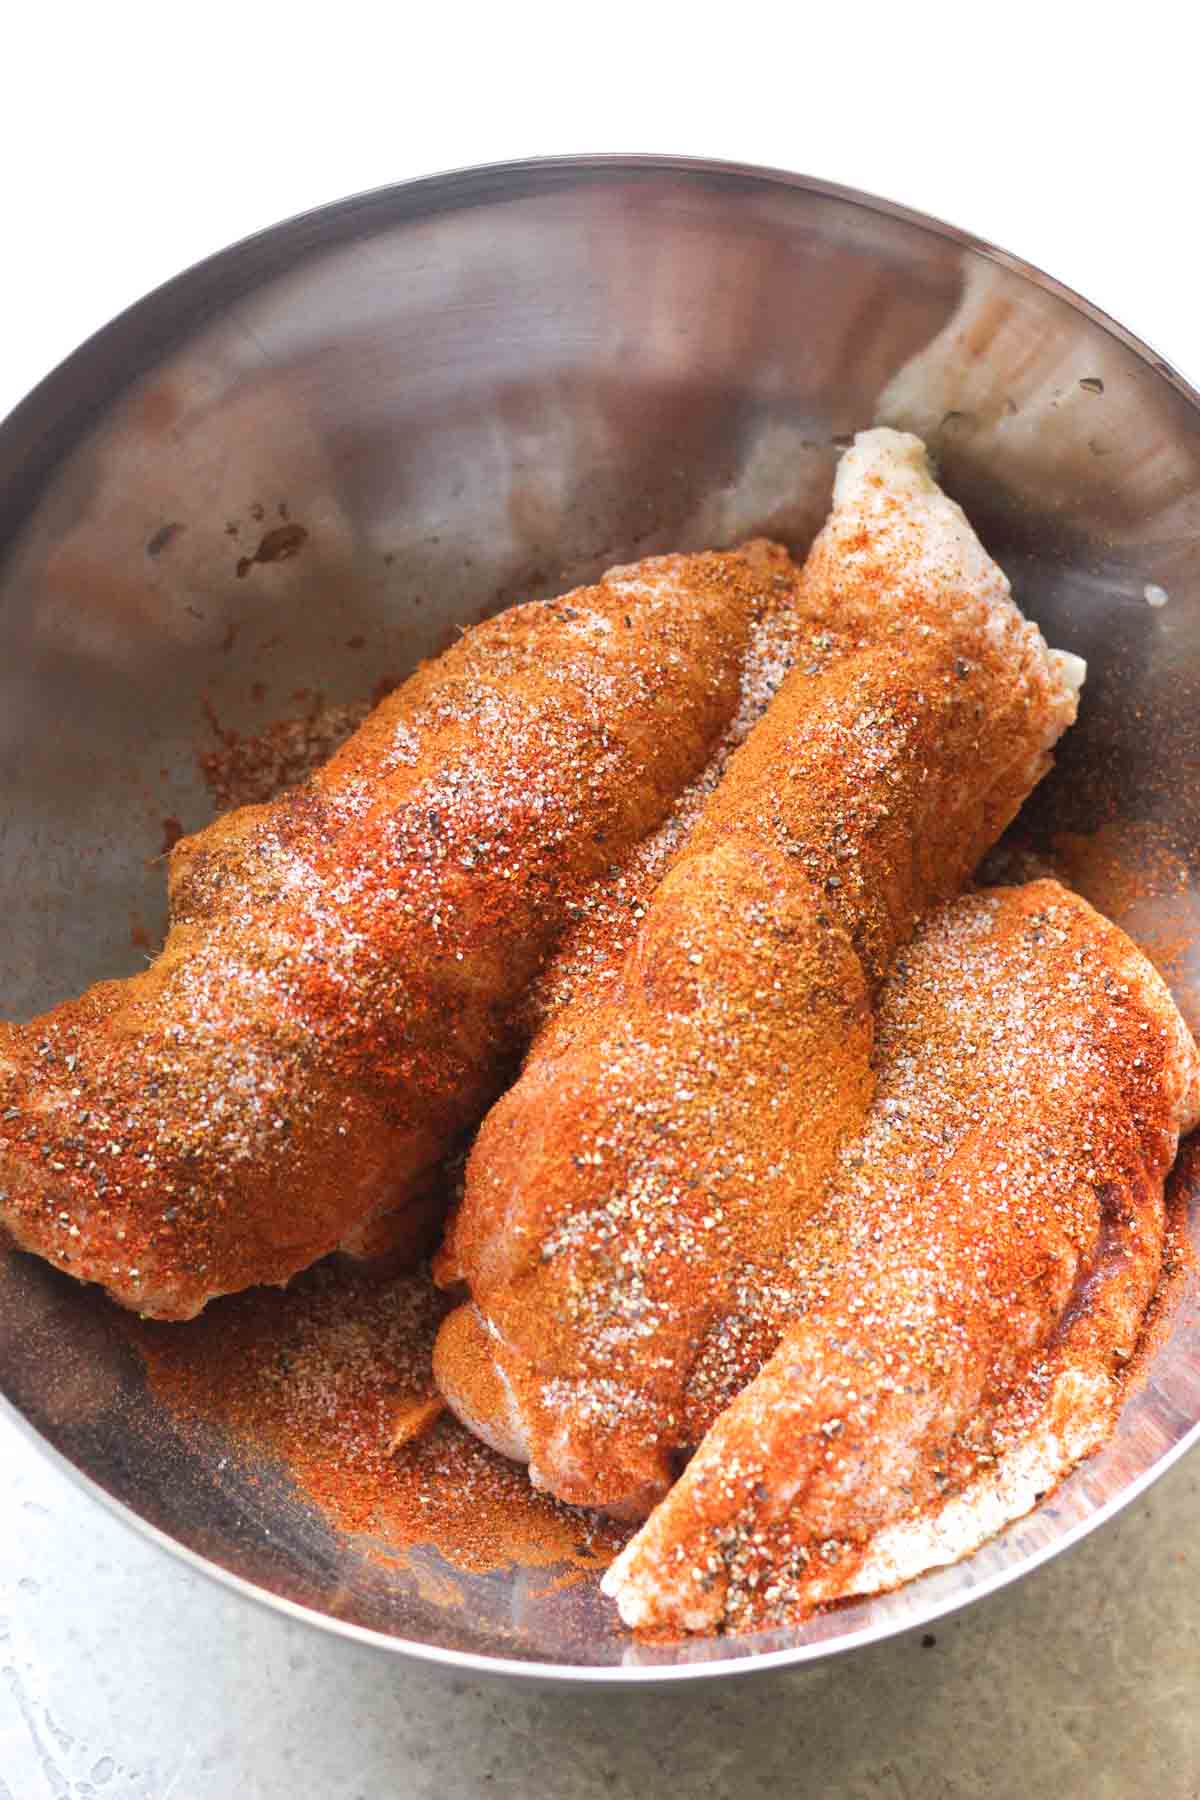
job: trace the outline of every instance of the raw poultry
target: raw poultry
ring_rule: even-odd
[[[519,1079],[486,1118],[469,1161],[464,1196],[439,1266],[443,1281],[464,1281],[470,1298],[443,1325],[434,1366],[442,1393],[463,1421],[561,1498],[640,1518],[668,1488],[685,1456],[773,1347],[771,1327],[739,1333],[745,1282],[778,1260],[818,1201],[839,1145],[861,1127],[873,1095],[873,1003],[892,958],[926,908],[958,892],[1047,767],[1051,746],[1074,717],[1081,666],[1046,647],[958,508],[934,484],[920,440],[884,429],[863,434],[839,465],[832,514],[806,561],[796,606],[804,621],[792,671],[700,810],[615,969],[602,959],[540,1031]]]
[[[651,559],[556,601],[515,608],[475,628],[391,695],[314,778],[272,802],[231,813],[176,845],[170,859],[171,930],[159,958],[140,975],[101,984],[27,1024],[0,1024],[0,1219],[16,1241],[144,1314],[187,1319],[216,1294],[287,1278],[331,1250],[403,1245],[427,1229],[439,1161],[496,1095],[520,1046],[519,1001],[561,931],[578,890],[658,824],[680,790],[707,761],[740,705],[742,671],[758,624],[795,579],[785,552],[760,543],[732,553]]]

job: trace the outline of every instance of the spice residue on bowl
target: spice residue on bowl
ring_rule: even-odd
[[[370,697],[344,704],[328,702],[319,690],[304,697],[308,702],[304,712],[275,719],[251,734],[222,725],[210,705],[206,707],[206,716],[217,743],[197,751],[197,766],[212,799],[215,815],[238,806],[265,802],[314,773],[361,724],[377,703],[398,684],[393,676],[379,681]]]
[[[417,1545],[432,1545],[452,1567],[479,1572],[510,1566],[569,1565],[580,1571],[605,1567],[629,1533],[596,1516],[566,1506],[532,1489],[524,1470],[488,1449],[447,1413],[428,1408],[422,1429],[413,1429],[433,1392],[430,1363],[433,1338],[448,1304],[423,1270],[396,1277],[334,1259],[302,1275],[284,1291],[261,1289],[216,1301],[194,1322],[165,1324],[120,1317],[144,1364],[149,1385],[187,1432],[189,1421],[222,1427],[232,1454],[254,1464],[266,1459],[283,1463],[297,1486],[341,1532],[374,1540],[394,1559]],[[412,1434],[396,1446],[397,1428]]]

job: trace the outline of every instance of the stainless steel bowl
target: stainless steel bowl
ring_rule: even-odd
[[[470,170],[364,195],[272,228],[171,281],[91,340],[35,391],[0,432],[0,1013],[26,1016],[100,976],[133,970],[163,924],[163,821],[198,826],[212,810],[195,762],[211,720],[250,730],[302,688],[349,700],[446,641],[455,627],[516,598],[559,591],[617,560],[768,531],[803,547],[824,513],[839,442],[878,417],[925,431],[944,473],[1052,641],[1086,654],[1091,668],[1082,717],[1031,812],[1034,829],[1089,831],[1109,815],[1155,822],[1200,854],[1200,399],[1165,363],[1091,306],[1028,266],[933,220],[831,185],[763,170],[672,159],[587,157]],[[335,1532],[273,1467],[251,1481],[224,1460],[219,1434],[187,1443],[149,1393],[104,1301],[24,1256],[0,1258],[0,1384],[15,1413],[120,1515],[221,1580],[325,1628],[456,1666],[599,1680],[656,1680],[814,1659],[921,1624],[1028,1571],[1115,1513],[1200,1435],[1200,1284],[1194,1282],[1113,1442],[1038,1510],[965,1563],[790,1631],[649,1650],[632,1647],[593,1587],[552,1591],[544,1570],[458,1578],[464,1603],[443,1605],[437,1584],[389,1572]],[[237,574],[235,566],[285,514],[308,532],[300,554]],[[1186,926],[1194,913],[1191,886],[1156,904]],[[1183,966],[1177,991],[1195,1021],[1200,987]]]

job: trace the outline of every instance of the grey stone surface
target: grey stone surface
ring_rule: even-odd
[[[584,1692],[463,1679],[326,1638],[231,1595],[140,1540],[64,1478],[3,1419],[0,1452],[7,1478],[0,1493],[0,1800],[378,1800],[412,1796],[632,1800],[834,1796],[855,1800],[936,1800],[942,1796],[1123,1800],[1142,1791],[1169,1800],[1200,1796],[1200,1555],[1195,1544],[1200,1458],[1187,1459],[1117,1521],[1023,1583],[933,1627],[934,1644],[916,1634],[794,1674],[740,1677],[655,1692]]]

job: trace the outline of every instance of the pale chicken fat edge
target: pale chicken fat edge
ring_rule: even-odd
[[[857,518],[882,510],[900,497],[914,503],[921,513],[924,542],[918,570],[927,578],[940,581],[952,575],[975,595],[994,601],[992,631],[999,638],[1010,623],[1011,584],[988,554],[960,505],[949,497],[934,480],[926,444],[914,434],[883,426],[857,432],[854,443],[840,458],[833,486],[834,520],[840,509]],[[1046,655],[1064,685],[1077,697],[1086,678],[1086,661],[1072,652],[1050,649]]]

